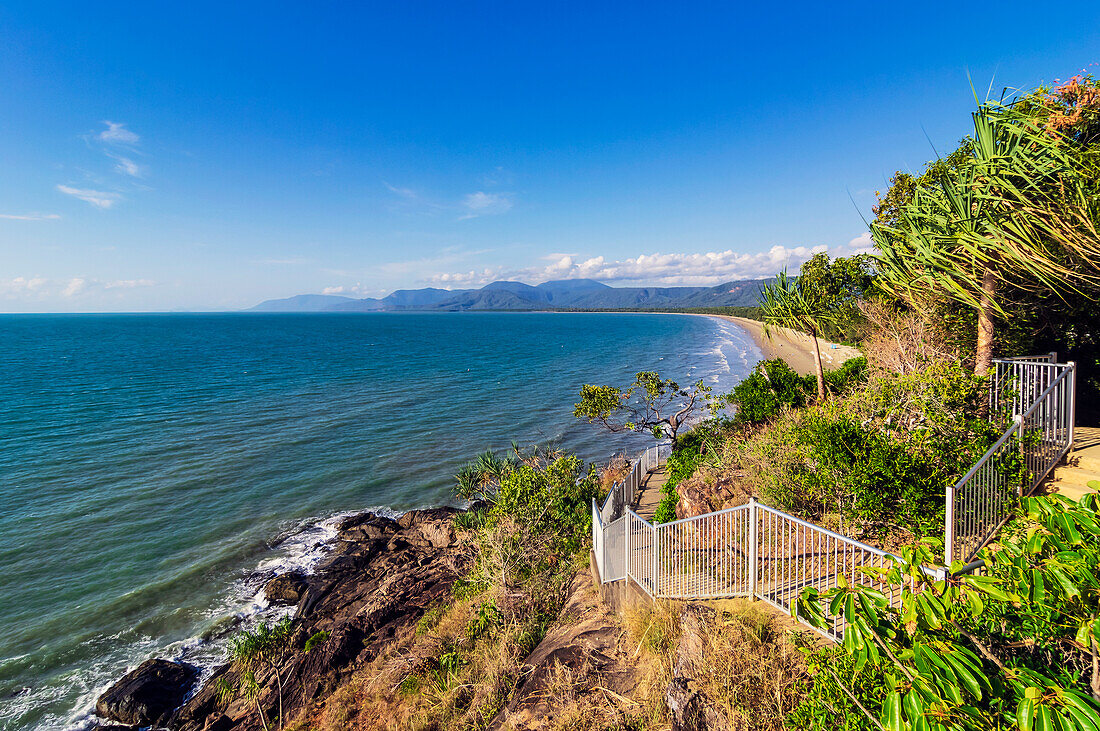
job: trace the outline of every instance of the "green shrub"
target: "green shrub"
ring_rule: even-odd
[[[655,512],[654,519],[655,523],[664,523],[676,520],[675,508],[678,502],[677,485],[684,480],[690,478],[694,473],[702,458],[702,451],[706,448],[704,428],[698,427],[677,441],[673,448],[666,465],[669,475],[668,480],[662,488],[663,497]]]
[[[583,461],[575,455],[560,456],[547,464],[522,463],[501,478],[496,501],[487,516],[485,527],[490,530],[504,517],[509,517],[532,532],[552,537],[555,548],[564,553],[575,554],[587,546],[590,535],[591,501],[597,495],[598,483],[593,467],[585,471]]]
[[[416,631],[416,635],[421,635],[426,634],[436,627],[442,618],[450,608],[448,604],[441,604],[433,607],[426,612],[418,621]]]
[[[794,409],[805,407],[809,395],[816,387],[813,378],[800,376],[781,358],[758,363],[750,374],[735,387],[728,399],[736,406],[735,423],[749,425],[761,424],[775,416],[785,407]]]
[[[308,653],[316,647],[329,639],[330,635],[330,631],[324,630],[316,633],[310,636],[305,643],[303,650],[304,653]]]
[[[1100,729],[1100,703],[1096,698],[1100,675],[1096,659],[1100,642],[1100,501],[1091,493],[1076,504],[1060,496],[1025,499],[1022,512],[999,536],[997,543],[979,552],[985,566],[984,574],[954,574],[947,581],[924,573],[934,559],[935,540],[903,548],[893,567],[868,569],[859,582],[840,581],[829,590],[804,589],[796,605],[798,616],[820,628],[826,628],[830,616],[846,617],[843,645],[811,653],[810,668],[819,670],[811,690],[790,720],[800,728],[835,728],[833,717],[861,714],[875,727],[898,729]],[[886,591],[900,598],[900,608],[886,600]]]
[[[828,513],[882,532],[899,526],[917,535],[942,535],[945,490],[962,476],[1000,435],[1001,430],[981,416],[988,384],[955,364],[937,364],[915,374],[882,378],[866,387],[801,411],[787,412],[747,440],[730,442],[748,487],[782,509],[819,522]],[[862,367],[853,363],[847,377],[856,378]],[[1022,469],[1022,465],[1004,464],[1005,469]]]
[[[867,384],[868,378],[868,364],[865,357],[860,356],[845,361],[839,369],[824,372],[824,378],[827,388],[832,394],[843,395]]]

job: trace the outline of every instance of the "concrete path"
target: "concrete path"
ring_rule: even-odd
[[[652,522],[656,509],[663,497],[661,490],[668,481],[669,475],[665,468],[661,468],[648,472],[643,480],[638,499],[633,507],[634,511],[645,520]]]
[[[1086,492],[1097,492],[1088,486],[1088,482],[1094,480],[1100,481],[1100,428],[1092,427],[1076,427],[1074,431],[1074,448],[1067,456],[1065,463],[1055,468],[1052,477],[1048,482],[1048,489],[1078,501]]]

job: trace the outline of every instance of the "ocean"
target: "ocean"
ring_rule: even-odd
[[[702,379],[727,392],[761,356],[747,334],[729,321],[678,315],[535,313],[241,314],[0,315],[0,627],[0,730],[86,728],[96,696],[128,669],[152,656],[186,660],[209,670],[221,660],[227,631],[273,615],[262,599],[262,583],[276,571],[310,568],[323,557],[338,515],[369,509],[393,515],[413,508],[451,503],[452,474],[479,451],[553,442],[593,462],[646,447],[646,436],[609,436],[571,415],[582,383],[627,383],[637,371],[653,370],[686,384]]]

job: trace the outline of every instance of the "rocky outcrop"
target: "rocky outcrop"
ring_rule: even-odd
[[[665,700],[669,710],[674,731],[702,731],[728,729],[729,724],[723,713],[717,709],[709,697],[696,687],[694,679],[702,669],[705,655],[707,630],[703,615],[712,612],[697,605],[686,604],[680,614],[680,628],[681,634],[673,669],[673,677],[665,693]]]
[[[719,472],[703,468],[690,478],[680,481],[675,487],[678,497],[676,512],[677,519],[689,518],[726,508],[745,504],[752,495],[751,491],[744,483],[741,470],[730,470]]]
[[[305,591],[307,587],[306,577],[298,572],[288,572],[272,579],[265,587],[265,597],[269,603],[276,605],[297,605]]]
[[[197,678],[197,671],[194,667],[161,659],[149,659],[123,677],[100,696],[96,704],[96,713],[102,717],[124,724],[133,725],[161,724],[166,719],[168,714],[181,704]]]
[[[472,553],[453,529],[454,509],[444,508],[410,512],[397,521],[367,512],[344,519],[338,526],[336,547],[316,573],[308,577],[290,573],[275,577],[264,589],[270,602],[296,604],[295,627],[280,667],[285,718],[291,719],[333,691],[351,674],[387,649],[396,639],[414,633],[417,622],[428,609],[449,597],[454,580],[466,572]],[[194,669],[161,660],[151,660],[126,676],[102,696],[96,709],[100,715],[123,724],[162,725],[181,731],[253,731],[263,728],[254,701],[232,690],[241,686],[238,671],[227,664],[219,668],[190,699],[183,701],[195,677]],[[277,715],[278,697],[274,675],[260,670],[255,678],[260,687],[258,701],[269,721]]]
[[[571,686],[586,687],[591,701],[603,707],[608,702],[604,694],[630,695],[635,685],[635,674],[620,644],[623,632],[616,619],[600,601],[588,572],[579,572],[571,584],[568,597],[558,619],[535,649],[522,664],[520,672],[524,679],[505,708],[492,722],[489,728],[525,731],[552,727],[556,724],[555,703],[563,700],[554,692],[553,683],[564,670],[569,673]]]

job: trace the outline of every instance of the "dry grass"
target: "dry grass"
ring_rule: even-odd
[[[690,667],[680,669],[691,676],[694,688],[702,692],[729,721],[731,728],[739,731],[783,729],[785,716],[797,705],[806,676],[802,655],[788,637],[789,629],[771,610],[744,602],[727,609],[703,612],[705,630],[701,634],[701,654]],[[636,610],[627,617],[628,636],[634,647],[639,678],[636,700],[645,705],[650,725],[660,726],[668,722],[664,694],[677,665],[681,638],[680,606]]]
[[[864,345],[871,378],[892,374],[907,374],[916,372],[932,363],[958,360],[960,350],[955,343],[956,335],[945,331],[942,317],[935,321],[911,312],[898,312],[888,305],[875,302],[866,302],[860,307],[869,322],[868,333]]]
[[[624,455],[620,454],[612,458],[604,469],[600,471],[599,479],[600,493],[601,496],[606,495],[615,484],[623,479],[629,474],[631,467],[631,461]]]
[[[788,639],[788,632],[772,613],[757,607],[735,613],[727,612],[718,613],[709,628],[704,663],[696,679],[724,713],[734,729],[782,729],[787,714],[797,705],[801,688],[806,676],[802,655]]]

